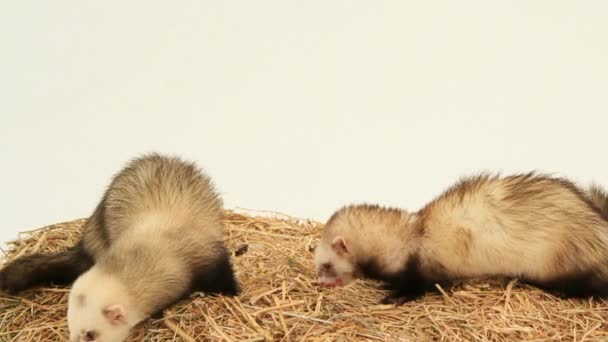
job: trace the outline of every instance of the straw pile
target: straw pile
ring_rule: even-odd
[[[226,216],[228,245],[238,255],[233,257],[243,292],[238,298],[206,297],[199,293],[167,310],[163,318],[149,319],[134,330],[131,340],[136,341],[372,341],[580,341],[608,341],[608,328],[604,322],[608,317],[608,304],[600,300],[560,300],[533,288],[512,281],[508,283],[486,280],[468,282],[396,308],[377,304],[384,294],[371,282],[359,281],[344,288],[327,290],[316,287],[312,256],[322,225],[316,222],[285,217],[253,217],[229,211]],[[65,317],[68,288],[41,288],[25,292],[18,297],[0,294],[0,341],[68,341]],[[11,248],[6,256],[7,260],[38,251],[52,252],[62,249],[78,240],[83,219],[47,227],[21,235],[21,239],[10,243]]]

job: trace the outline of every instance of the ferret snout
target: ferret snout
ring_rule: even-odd
[[[342,279],[336,278],[331,278],[321,277],[323,278],[319,278],[318,282],[321,286],[331,288],[336,287],[343,286],[343,283]]]

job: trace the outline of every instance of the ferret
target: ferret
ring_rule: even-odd
[[[240,291],[230,258],[230,254],[224,244],[222,203],[209,178],[193,164],[174,157],[151,154],[134,159],[113,178],[101,201],[85,225],[82,239],[76,246],[65,252],[53,255],[37,255],[20,258],[6,266],[0,273],[1,288],[13,292],[37,285],[53,283],[58,284],[73,283],[68,299],[67,319],[71,342],[84,341],[122,341],[128,337],[131,328],[149,316],[158,315],[163,309],[196,291],[212,294],[237,295]]]
[[[358,278],[366,278],[381,281],[389,293],[381,303],[400,305],[436,289],[435,284],[448,286],[454,282],[485,276],[515,278],[564,298],[593,296],[605,298],[608,294],[608,197],[605,191],[596,186],[583,191],[568,180],[534,173],[505,176],[485,174],[464,178],[418,211],[413,213],[397,208],[366,204],[349,205],[338,210],[327,221],[315,252],[315,263],[319,284],[328,287],[343,286]]]

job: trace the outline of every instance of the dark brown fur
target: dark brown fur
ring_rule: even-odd
[[[0,272],[0,290],[13,294],[32,287],[42,285],[67,285],[71,283],[81,274],[90,268],[94,262],[92,256],[85,251],[81,244],[79,244],[67,250],[54,254],[37,254],[21,257],[6,265]]]

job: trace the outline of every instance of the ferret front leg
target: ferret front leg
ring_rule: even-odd
[[[414,287],[408,287],[397,289],[393,289],[390,294],[383,298],[381,302],[383,304],[392,304],[398,306],[405,304],[407,302],[412,301],[418,299],[423,296],[428,292],[432,291],[432,288],[425,286],[416,286]]]
[[[410,295],[405,295],[401,293],[396,292],[390,294],[386,296],[381,300],[381,304],[389,304],[397,306],[400,306],[408,302],[415,300],[415,299],[420,297],[421,296],[416,297],[408,296]]]

